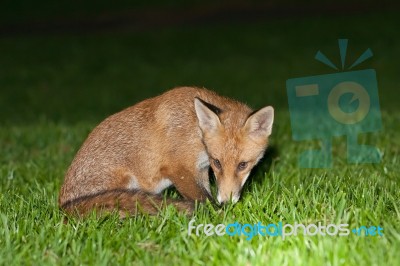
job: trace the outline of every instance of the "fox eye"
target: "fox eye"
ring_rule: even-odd
[[[237,167],[239,171],[243,170],[247,167],[248,163],[246,162],[241,162],[237,165],[239,166]]]
[[[215,166],[217,169],[221,169],[222,167],[220,161],[218,159],[214,159],[213,162]]]

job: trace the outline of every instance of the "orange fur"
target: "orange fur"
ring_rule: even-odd
[[[217,178],[218,202],[225,202],[231,197],[235,200],[239,198],[241,188],[251,169],[263,155],[267,145],[267,139],[271,131],[273,116],[273,107],[266,107],[255,113],[246,105],[234,100],[220,96],[210,90],[188,87],[180,87],[166,92],[159,96],[145,100],[107,118],[92,131],[78,152],[66,174],[59,198],[59,204],[66,212],[84,215],[95,208],[101,211],[118,211],[121,216],[136,214],[139,205],[146,212],[154,214],[164,203],[158,195],[167,187],[173,184],[186,201],[167,200],[166,204],[174,204],[179,210],[193,212],[193,201],[211,199],[208,172],[210,164]],[[238,167],[239,162],[246,162],[246,169],[241,171]],[[221,164],[221,168],[216,167],[215,162],[218,158]]]

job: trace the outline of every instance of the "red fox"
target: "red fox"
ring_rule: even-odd
[[[270,105],[255,112],[243,103],[221,96],[210,90],[191,87],[179,87],[166,92],[159,96],[145,100],[107,118],[92,131],[78,152],[67,172],[59,197],[60,207],[67,213],[83,216],[95,209],[101,213],[117,211],[121,217],[135,214],[139,211],[155,215],[164,203],[173,205],[180,211],[193,212],[195,201],[212,200],[209,179],[209,167],[213,169],[218,191],[217,200],[220,204],[231,200],[235,203],[239,199],[241,190],[249,175],[250,171],[264,155],[272,129],[274,110]],[[165,200],[160,195],[162,191],[173,185],[185,200]]]

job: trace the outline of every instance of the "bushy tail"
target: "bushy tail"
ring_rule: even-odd
[[[121,218],[139,213],[157,214],[161,209],[167,205],[172,205],[176,207],[178,211],[185,212],[188,214],[192,214],[194,207],[194,203],[189,201],[169,199],[165,199],[161,196],[148,194],[144,192],[131,190],[119,189],[113,190],[105,191],[90,195],[84,196],[65,202],[59,205],[65,212],[71,215],[76,215],[83,217],[90,213],[93,209],[99,215],[116,211],[118,212]]]

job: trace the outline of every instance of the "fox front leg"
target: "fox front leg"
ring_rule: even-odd
[[[210,190],[208,171],[202,171],[198,173],[194,174],[189,171],[181,171],[175,178],[171,179],[175,187],[182,196],[187,199],[193,201],[204,201],[207,199],[213,201]]]

